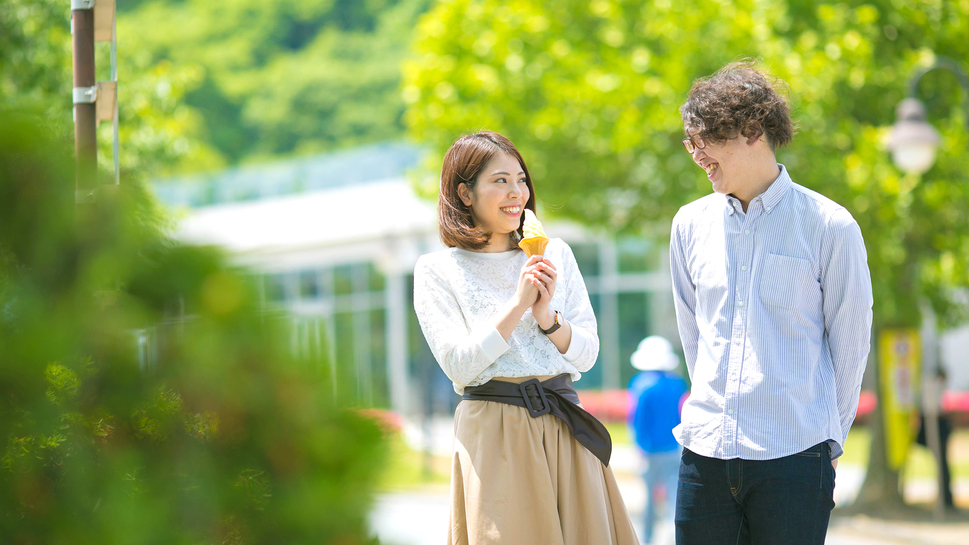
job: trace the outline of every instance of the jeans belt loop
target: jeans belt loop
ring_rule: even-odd
[[[550,413],[551,409],[543,387],[537,377],[519,384],[519,390],[520,390],[530,416],[534,418]],[[535,409],[530,399],[526,387],[534,385],[542,402],[543,407],[539,410]]]

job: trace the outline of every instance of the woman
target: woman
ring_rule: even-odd
[[[571,382],[593,366],[599,349],[595,317],[572,251],[561,239],[551,239],[544,254],[528,257],[515,245],[521,237],[524,209],[534,210],[534,188],[521,154],[507,138],[493,132],[480,132],[459,138],[444,157],[439,198],[440,236],[448,249],[422,256],[415,267],[415,309],[428,344],[462,400],[455,412],[451,486],[451,517],[448,544],[497,544],[588,545],[638,543],[608,462],[612,444],[604,427],[580,406]]]

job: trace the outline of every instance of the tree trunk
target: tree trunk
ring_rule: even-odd
[[[904,505],[904,500],[899,485],[899,472],[889,468],[886,452],[886,434],[883,415],[883,405],[880,401],[883,397],[879,380],[877,390],[879,400],[870,427],[871,439],[869,456],[866,477],[852,507],[867,510],[871,508],[883,509],[887,507],[899,507]],[[876,368],[876,379],[878,373]]]
[[[885,394],[881,374],[881,358],[885,356],[879,352],[879,336],[885,325],[873,324],[871,350],[874,357],[869,357],[869,365],[874,365],[873,374],[877,401],[875,410],[869,426],[870,434],[869,458],[865,478],[852,507],[861,510],[883,510],[887,508],[904,506],[904,499],[899,486],[899,472],[889,467],[887,453],[885,417]]]

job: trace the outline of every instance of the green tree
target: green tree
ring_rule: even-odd
[[[174,66],[170,63],[153,61],[123,40],[118,47],[119,80],[120,162],[122,177],[144,173],[160,174],[180,170],[179,165],[189,164],[196,168],[210,168],[225,162],[214,149],[198,139],[201,118],[183,103],[185,92],[200,85],[201,71],[197,65]],[[72,121],[72,39],[70,33],[70,9],[58,0],[6,0],[0,11],[0,103],[7,108],[45,112],[43,123],[69,131]],[[99,161],[105,173],[113,170],[111,123],[102,123],[99,129]],[[96,45],[97,80],[110,80],[110,50],[107,43]]]
[[[239,0],[231,2],[216,0],[188,0],[177,3],[156,1],[142,2],[119,17],[119,35],[126,44],[154,62],[164,59],[176,68],[199,67],[202,80],[186,94],[186,104],[199,112],[204,120],[203,137],[231,161],[294,153],[308,153],[355,144],[401,138],[404,132],[402,120],[404,104],[399,95],[400,67],[417,16],[426,10],[430,0]]]
[[[71,54],[70,15],[61,3],[54,0],[9,0],[0,11],[0,98],[8,105],[20,105],[24,103],[44,103],[56,96],[56,107],[71,107]]]
[[[385,451],[382,429],[371,417],[333,400],[335,381],[322,357],[300,357],[292,353],[286,317],[262,314],[251,278],[212,249],[183,247],[165,239],[154,206],[136,179],[121,186],[113,199],[101,198],[94,213],[75,213],[71,133],[37,129],[39,117],[0,111],[0,343],[4,348],[0,356],[0,536],[13,543],[128,544],[171,543],[270,544],[285,543],[368,544],[366,518]]]
[[[954,299],[954,289],[969,286],[969,183],[963,163],[969,143],[961,101],[969,100],[952,77],[940,71],[927,74],[918,90],[944,140],[934,167],[921,177],[902,175],[891,163],[883,144],[911,73],[938,55],[969,59],[969,0],[921,2],[898,0],[835,2],[768,0],[692,3],[663,0],[565,0],[554,3],[531,0],[450,0],[437,3],[418,25],[414,58],[405,64],[403,95],[409,106],[405,117],[412,137],[433,147],[419,186],[425,194],[436,194],[436,174],[445,150],[459,134],[484,127],[506,133],[520,147],[537,182],[538,197],[548,213],[576,220],[610,233],[666,234],[676,208],[711,191],[708,182],[681,147],[682,127],[678,110],[694,80],[737,58],[752,57],[790,85],[792,108],[801,128],[792,145],[778,153],[797,181],[845,205],[860,223],[866,241],[875,294],[875,327],[910,326],[920,323],[919,301],[927,297],[943,325],[965,319],[965,308]],[[900,502],[897,475],[885,465],[883,449],[875,447],[860,503]],[[876,446],[883,429],[876,425]]]

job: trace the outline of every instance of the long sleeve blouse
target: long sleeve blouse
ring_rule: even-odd
[[[567,352],[563,355],[541,331],[529,308],[506,342],[495,327],[495,317],[515,293],[521,269],[527,260],[525,253],[517,249],[501,253],[483,253],[451,248],[421,256],[415,266],[414,305],[425,338],[438,363],[453,383],[455,392],[462,394],[465,387],[480,385],[495,377],[545,376],[569,373],[574,382],[593,366],[598,356],[599,344],[596,322],[586,287],[570,247],[560,239],[551,239],[544,255],[558,271],[558,279],[550,308],[561,312],[572,328],[572,337]]]

